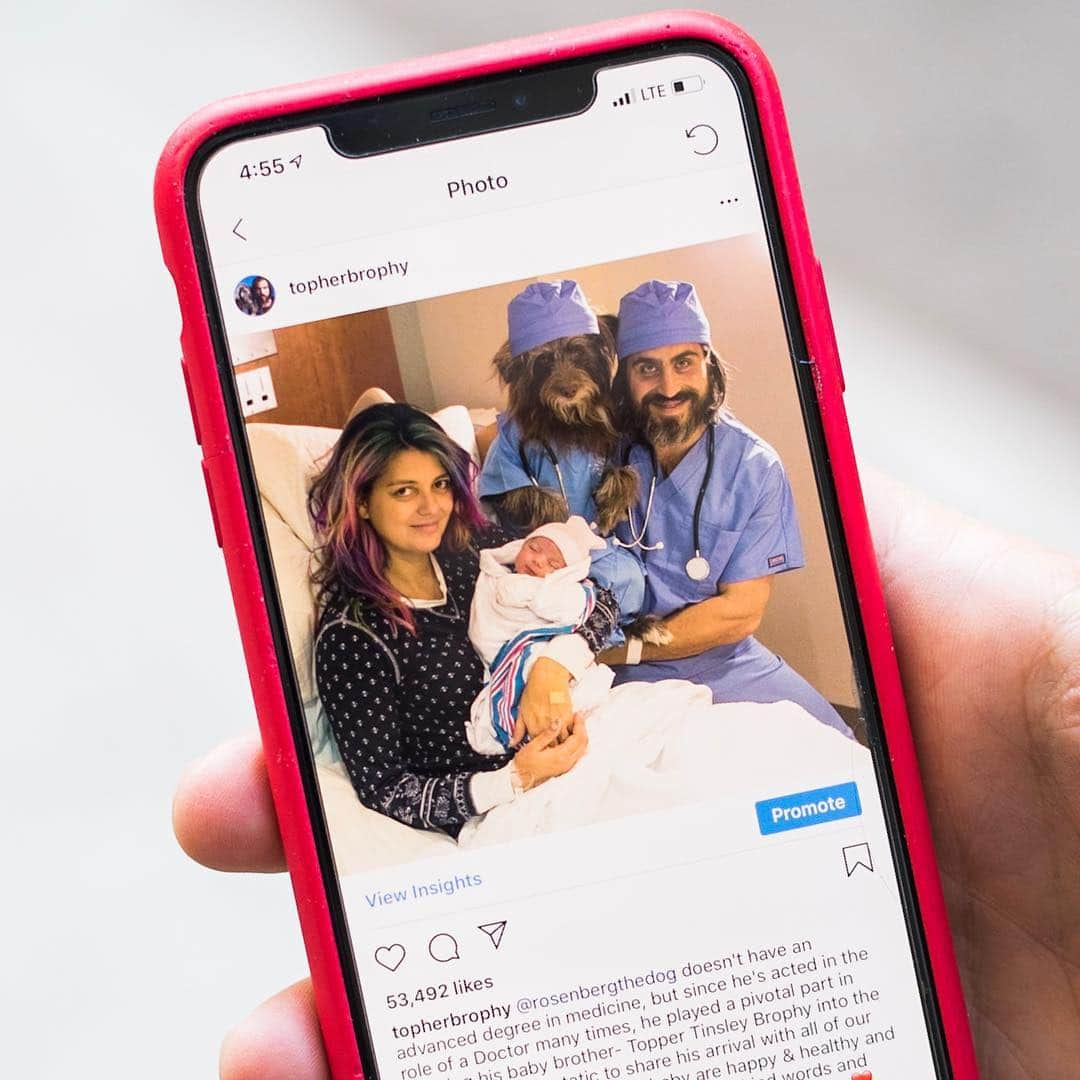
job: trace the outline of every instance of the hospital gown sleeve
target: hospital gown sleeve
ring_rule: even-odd
[[[592,554],[589,576],[593,581],[612,592],[618,604],[621,620],[626,621],[637,615],[643,607],[645,599],[645,574],[640,558],[628,549],[618,546],[609,539],[607,547]]]
[[[512,763],[490,772],[477,772],[471,783],[471,795],[478,814],[483,814],[497,805],[502,805],[512,801],[515,797],[512,773],[514,768]]]
[[[736,544],[719,580],[723,585],[751,580],[802,567],[805,561],[791,487],[781,461],[773,460],[764,473],[757,500],[749,517],[742,527]]]

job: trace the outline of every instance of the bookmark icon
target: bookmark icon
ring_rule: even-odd
[[[875,872],[868,842],[864,842],[846,846],[842,848],[846,873],[849,878],[860,868],[872,873]]]

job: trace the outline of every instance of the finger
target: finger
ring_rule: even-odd
[[[527,732],[527,726],[519,710],[519,715],[514,725],[511,738],[511,746],[517,746],[524,738]]]
[[[572,709],[569,703],[552,706],[549,713],[549,723],[551,727],[557,731],[567,729],[572,713]]]
[[[578,757],[584,752],[588,742],[586,727],[583,720],[576,725],[575,729],[565,740],[559,748],[560,751],[571,757]]]
[[[558,732],[551,729],[542,731],[532,738],[529,745],[537,748],[541,750],[551,745],[557,738]]]
[[[255,736],[244,736],[221,745],[186,771],[179,781],[173,804],[173,827],[180,845],[190,857],[211,868],[230,871],[275,872],[283,870],[285,863],[270,792],[261,745]]]
[[[567,769],[573,765],[582,758],[588,748],[588,738],[582,729],[580,733],[576,733],[568,739],[559,749],[566,757]]]
[[[303,980],[263,1003],[224,1039],[220,1056],[220,1080],[329,1080],[330,1074],[320,1036],[310,981]]]

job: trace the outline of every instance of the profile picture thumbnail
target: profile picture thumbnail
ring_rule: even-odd
[[[269,279],[261,275],[249,275],[241,280],[237,285],[234,292],[234,299],[240,311],[246,315],[257,316],[263,315],[270,311],[274,304],[276,295],[275,291]]]

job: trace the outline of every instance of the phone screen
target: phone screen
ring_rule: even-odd
[[[384,1080],[651,1077],[857,1080],[946,1076],[936,1009],[816,408],[752,100],[737,70],[717,52],[688,43],[403,98],[371,102],[231,133],[206,151],[189,187],[226,389],[305,766],[365,1069]],[[560,114],[528,121],[537,99]],[[559,106],[549,76],[574,98]]]

